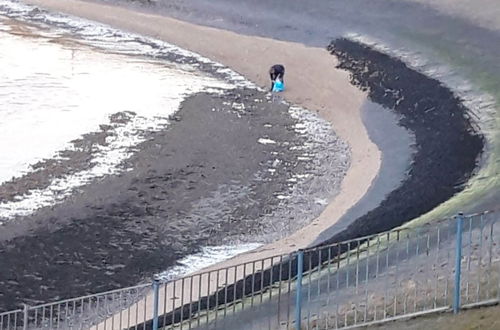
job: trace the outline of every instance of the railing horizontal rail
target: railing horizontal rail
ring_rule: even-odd
[[[279,254],[221,268],[209,268],[184,277],[118,289],[0,313],[0,329],[76,328],[99,329],[202,329],[230,329],[239,328],[258,329],[311,328],[347,328],[373,324],[450,309],[454,300],[458,309],[482,304],[498,302],[500,297],[500,229],[497,225],[499,211],[487,211],[459,217],[463,224],[456,227],[457,219],[449,218],[414,227],[403,227],[384,232],[343,241],[310,247],[290,254]],[[455,276],[457,269],[462,276]]]

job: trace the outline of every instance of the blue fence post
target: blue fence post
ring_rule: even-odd
[[[154,295],[153,300],[153,324],[152,329],[154,330],[158,330],[158,313],[159,291],[160,283],[159,279],[155,277],[153,281],[153,291]]]
[[[463,218],[463,213],[459,213],[456,217],[456,252],[455,269],[454,292],[453,307],[453,311],[456,315],[460,309],[461,277],[461,270],[462,248],[462,236]]]
[[[301,323],[302,293],[302,287],[303,271],[304,251],[300,249],[297,253],[297,276],[296,295],[295,318],[295,330],[301,330]]]

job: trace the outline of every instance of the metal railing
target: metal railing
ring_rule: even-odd
[[[485,212],[480,214],[454,217],[415,228],[405,228],[325,246],[321,246],[199,273],[166,282],[156,280],[149,284],[36,306],[26,306],[22,309],[0,314],[0,330],[9,329],[318,329],[347,328],[373,324],[410,316],[448,310],[458,312],[460,308],[500,301],[500,228],[496,224],[499,219],[498,212]]]

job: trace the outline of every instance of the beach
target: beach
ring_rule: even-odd
[[[189,14],[188,22],[171,18],[168,8],[158,6],[159,15],[147,10],[85,1],[28,0],[31,4],[110,25],[119,29],[171,43],[228,67],[264,90],[269,86],[268,67],[278,61],[286,66],[286,91],[281,95],[288,104],[277,105],[262,91],[240,88],[220,99],[209,94],[195,95],[184,102],[172,130],[151,134],[127,164],[136,171],[105,179],[104,185],[89,186],[84,196],[74,197],[62,211],[42,211],[32,219],[41,228],[52,221],[58,225],[35,233],[51,245],[72,235],[91,241],[99,230],[102,238],[113,237],[112,242],[104,244],[100,240],[88,246],[75,244],[72,250],[83,249],[91,257],[93,248],[101,254],[118,246],[121,252],[115,256],[114,265],[123,265],[129,254],[131,241],[150,253],[138,263],[127,264],[127,269],[138,268],[137,274],[95,287],[96,291],[133,284],[141,276],[146,276],[196,250],[191,240],[207,245],[253,243],[248,233],[262,236],[262,231],[276,233],[262,240],[263,246],[205,269],[214,269],[290,252],[315,244],[352,238],[393,228],[435,208],[464,189],[466,183],[474,174],[483,149],[482,138],[476,129],[474,120],[462,120],[468,111],[449,89],[438,82],[416,72],[418,65],[406,66],[393,58],[387,58],[356,43],[337,41],[327,51],[326,44],[347,32],[350,23],[331,33],[310,33],[307,21],[301,22],[296,34],[286,34],[294,28],[288,25],[281,30],[228,21],[210,19],[210,15]],[[321,170],[322,179],[331,186],[325,195],[332,196],[328,201],[321,200],[310,210],[297,204],[306,213],[320,215],[297,225],[289,225],[296,212],[292,207],[280,208],[276,200],[292,193],[286,193],[290,176],[272,180],[272,184],[261,190],[251,188],[263,198],[255,203],[234,198],[238,207],[231,209],[229,220],[203,205],[214,205],[244,190],[245,186],[232,181],[248,182],[248,186],[256,187],[259,183],[241,173],[255,173],[261,165],[278,173],[287,173],[288,164],[294,164],[294,172],[308,174],[307,163],[296,162],[305,156],[299,152],[283,153],[275,141],[293,141],[298,147],[307,143],[307,135],[301,136],[289,130],[313,119],[300,119],[312,110],[337,134],[320,142],[315,150],[331,155],[348,155],[348,159],[331,156],[331,170]],[[161,210],[166,200],[177,200],[181,211],[183,201],[189,201],[216,186],[222,195],[204,200],[196,206],[202,213],[188,216],[199,228],[186,221],[186,214],[178,213],[173,216],[175,232],[162,231],[153,225],[160,217],[170,217],[172,210]],[[384,137],[379,133],[391,127],[388,123],[371,124],[367,111],[374,111],[374,104],[392,112],[392,117],[384,117],[393,124],[404,128],[396,134],[409,135],[400,141],[398,154],[384,151]],[[257,222],[247,221],[236,230],[228,224],[235,219],[256,218],[268,211],[282,221],[266,227]],[[5,240],[30,231],[28,224],[20,224],[1,234]],[[435,124],[441,126],[451,125],[450,131],[458,133],[444,136],[430,134],[426,128]],[[8,255],[11,260],[21,259],[23,247],[34,243],[24,238]],[[176,245],[176,249],[185,252],[167,258],[168,250],[158,250],[157,242]],[[124,235],[113,232],[123,218],[135,222]],[[254,157],[253,161],[229,162],[224,155],[228,151],[238,159],[245,159],[245,151]],[[171,155],[184,146],[192,148],[193,154],[179,159]],[[221,109],[220,113],[207,116],[191,109]],[[447,148],[446,143],[467,145],[467,155],[459,148]],[[74,268],[74,274],[86,272],[86,260]],[[112,265],[100,282],[107,282],[115,272]],[[213,153],[206,153],[206,141],[215,140]],[[205,2],[209,10],[231,12],[231,7],[215,8]],[[409,85],[391,79],[395,76],[408,77]],[[351,33],[349,38],[363,42],[370,39]],[[61,259],[72,260],[61,245]],[[433,117],[435,107],[444,110],[444,115]],[[181,17],[182,8],[172,10],[171,16]],[[232,104],[243,104],[245,108],[226,106],[229,97]],[[116,199],[108,199],[115,191],[124,194]],[[184,171],[196,161],[203,166]],[[232,128],[217,126],[221,122],[230,122]],[[399,5],[403,13],[414,5]],[[420,98],[433,94],[425,103],[419,104]],[[67,295],[81,295],[82,289],[76,289]],[[414,95],[411,83],[421,87]],[[180,195],[169,195],[170,189],[177,189]],[[248,144],[248,138],[259,141],[258,145]],[[281,20],[271,20],[264,24],[280,24]],[[167,147],[161,145],[171,140],[176,142]],[[373,42],[374,49],[380,49],[381,43]],[[227,172],[214,173],[215,166]],[[315,32],[322,31],[322,24],[317,24]],[[51,256],[47,255],[42,261],[50,263]],[[279,153],[281,163],[271,156]],[[93,283],[80,284],[87,290]],[[382,27],[378,35],[388,36]],[[397,40],[387,36],[387,44]],[[385,70],[391,73],[387,76],[379,74]],[[253,117],[246,122],[239,117]],[[388,184],[390,174],[396,177]],[[74,223],[63,225],[70,218]],[[385,160],[385,172],[380,168]],[[218,28],[228,27],[236,32]],[[359,29],[369,31],[367,25]]]
[[[188,40],[190,33],[197,37],[189,43],[207,48],[207,52],[186,47],[214,60],[241,64],[229,67],[239,73],[253,73],[251,80],[268,89],[267,68],[272,61],[249,56],[242,60],[235,50],[248,49],[248,54],[265,49],[270,54],[279,50],[285,53],[282,62],[288,67],[296,66],[313,52],[319,58],[300,71],[287,72],[287,90],[283,97],[296,107],[276,104],[261,92],[240,90],[213,104],[210,95],[200,95],[184,102],[171,130],[148,134],[138,153],[125,165],[136,170],[112,176],[98,184],[86,186],[84,194],[76,194],[59,206],[44,209],[22,221],[15,221],[3,227],[2,238],[7,241],[16,237],[12,246],[4,246],[2,257],[11,269],[4,279],[13,278],[8,284],[13,294],[24,280],[20,275],[38,274],[34,280],[43,282],[47,293],[37,292],[36,285],[24,288],[22,296],[35,303],[49,292],[50,300],[134,284],[155,272],[162,272],[180,258],[197,251],[196,245],[215,245],[252,243],[252,236],[261,237],[260,242],[275,242],[230,262],[291,251],[312,243],[321,230],[332,225],[332,220],[364,194],[370,183],[370,175],[363,157],[369,157],[375,164],[371,177],[376,175],[378,157],[365,154],[367,142],[376,151],[367,136],[359,114],[365,95],[349,84],[347,74],[334,68],[332,57],[324,50],[293,44],[288,48],[285,43],[264,39],[247,38],[239,47],[228,47],[227,41],[220,43],[220,50],[209,46],[208,39],[221,40],[219,33],[227,33],[230,41],[240,39],[236,34],[208,29],[200,35],[199,27],[172,21],[172,28],[193,28],[181,35],[178,29],[174,34],[178,39],[173,40],[140,30],[122,28],[174,43]],[[308,160],[300,149],[282,154],[279,141],[295,141],[297,147],[316,142],[297,139],[294,127],[304,120],[318,129],[334,130],[341,141],[355,140],[349,147],[350,159],[335,158],[336,154],[345,155],[347,150],[330,148],[348,148],[335,141],[324,140],[321,154],[334,156],[327,161],[328,169],[323,175],[322,183],[332,182],[326,193],[339,198],[311,224],[298,223],[290,227],[291,222],[283,215],[290,214],[295,218],[299,214],[289,207],[282,210],[276,202],[290,185],[286,180],[293,179],[289,163],[297,174],[307,174]],[[241,184],[246,173],[253,174],[258,168],[251,164],[272,168],[265,175],[272,175],[271,170],[280,173],[283,181],[270,180],[274,188],[267,184],[259,191],[254,183],[248,183],[258,196],[252,204],[233,196],[235,208],[222,217],[202,204],[211,205],[218,200],[227,200],[232,195],[246,196]],[[216,188],[224,195],[197,203],[198,215],[188,215],[174,211],[185,209],[184,204],[203,192]],[[267,229],[257,222],[246,221],[235,233],[226,223],[243,219],[264,219],[267,215],[285,223],[269,222]],[[312,110],[331,123],[329,128],[321,128],[321,124],[297,106]],[[251,162],[241,163],[225,160],[224,154],[229,149],[234,159],[246,159],[242,152],[254,157]],[[201,107],[221,110],[205,118],[189,110]],[[74,275],[68,278],[68,273],[50,276],[45,269],[65,267]],[[172,232],[165,232],[154,224],[166,217],[170,220]],[[2,198],[10,198],[9,192],[30,187],[18,182],[18,186],[7,186]],[[75,276],[80,278],[81,285],[64,285],[64,291],[55,289]],[[24,252],[33,249],[29,265],[17,262]],[[326,68],[337,78],[320,81],[316,79]],[[236,116],[231,129],[217,126],[217,122],[230,120],[231,116]],[[127,122],[130,118],[125,113],[115,117],[117,126]],[[48,173],[65,163],[56,165],[49,163],[39,165]],[[316,211],[296,204],[306,218]],[[189,158],[179,158],[176,149],[189,149]],[[351,164],[341,187],[342,167]],[[206,140],[218,142],[212,145],[212,152],[206,154]],[[312,207],[321,211],[324,207],[324,201],[313,202]],[[84,169],[86,163],[81,159],[71,166]],[[175,142],[167,148],[157,149],[166,140]],[[163,201],[170,198],[179,204],[167,206]],[[325,84],[333,90],[332,95],[318,85]],[[39,176],[24,181],[40,184]],[[130,223],[124,231],[117,230],[121,223]],[[96,273],[103,276],[98,285],[94,282]],[[132,10],[127,22],[136,21]],[[318,186],[320,196],[325,196],[324,187]],[[134,251],[148,250],[142,257]],[[156,28],[165,31],[163,21]],[[87,270],[90,265],[99,267],[94,271]],[[206,229],[199,221],[208,220]],[[194,231],[189,222],[198,223]],[[293,150],[293,145],[286,143],[286,148]],[[97,144],[104,138],[96,135]],[[249,58],[255,58],[255,63],[248,63]],[[294,236],[281,239],[294,231]],[[277,163],[274,154],[281,155]],[[172,199],[169,190],[178,197]],[[84,244],[94,240],[93,246]],[[99,7],[88,7],[98,12]],[[119,18],[123,13],[116,8]],[[224,145],[231,140],[235,145]],[[220,51],[218,58],[213,50]],[[196,43],[205,40],[205,45]],[[205,129],[207,135],[200,135]],[[193,168],[196,163],[203,165]]]
[[[348,73],[334,67],[334,60],[325,49],[306,47],[302,45],[261,38],[242,36],[234,33],[194,25],[165,17],[149,15],[117,7],[102,4],[73,1],[62,3],[55,1],[28,1],[33,4],[106,23],[130,31],[138,32],[173,43],[181,47],[201,54],[213,60],[224,64],[261,86],[266,87],[268,83],[267,69],[273,62],[274,54],[279,53],[281,62],[286,66],[295,69],[287,71],[287,90],[283,95],[286,100],[316,112],[321,116],[331,122],[336,133],[350,145],[352,157],[351,165],[342,183],[341,191],[336,199],[327,206],[322,215],[305,228],[283,240],[261,249],[265,253],[284,253],[309,244],[321,230],[328,227],[365,193],[377,172],[380,159],[377,147],[369,140],[359,114],[362,103],[366,97],[362,92],[348,83]],[[251,258],[256,258],[258,251],[254,251]]]

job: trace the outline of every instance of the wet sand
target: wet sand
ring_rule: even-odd
[[[304,175],[323,170],[300,160],[308,135],[297,134],[295,127],[299,120],[288,115],[288,106],[268,100],[265,93],[249,89],[237,89],[221,94],[199,93],[186,99],[168,127],[164,130],[149,133],[146,141],[137,146],[137,152],[121,165],[131,170],[108,176],[82,187],[65,202],[39,211],[30,216],[10,221],[2,226],[3,241],[0,245],[0,257],[4,268],[0,274],[0,305],[2,309],[15,308],[14,303],[20,300],[33,304],[133,285],[174,265],[176,261],[199,250],[199,246],[219,246],[233,243],[275,240],[287,232],[287,225],[299,225],[288,217],[295,206],[276,198],[277,193],[290,196],[299,183],[292,185],[289,180],[296,174]],[[309,151],[338,156],[338,162],[331,158],[337,172],[348,166],[340,157],[344,152],[334,140],[329,140],[323,148]],[[276,142],[269,144],[256,143],[263,137]],[[306,202],[297,207],[308,209]],[[232,104],[240,104],[245,106],[234,108]],[[4,239],[9,235],[14,235],[13,239]]]
[[[310,244],[321,231],[329,227],[347,210],[360,199],[367,190],[378,171],[380,163],[380,155],[378,149],[370,140],[361,119],[360,110],[366,95],[355,87],[349,84],[348,75],[345,71],[334,68],[335,60],[325,49],[308,47],[298,44],[257,37],[244,36],[212,28],[198,26],[165,17],[137,12],[122,8],[107,5],[77,1],[30,0],[26,2],[52,9],[98,21],[131,31],[158,38],[195,52],[228,66],[264,88],[268,86],[267,68],[275,62],[282,62],[287,68],[287,90],[283,95],[286,100],[319,113],[322,117],[331,122],[334,130],[341,138],[350,144],[352,158],[351,165],[342,183],[341,190],[337,197],[327,206],[322,214],[310,224],[289,237],[228,262],[232,263],[292,251]]]

